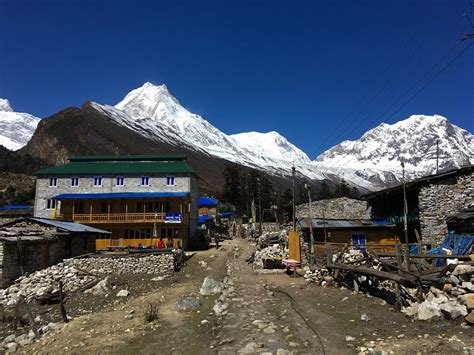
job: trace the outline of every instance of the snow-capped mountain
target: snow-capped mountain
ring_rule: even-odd
[[[6,99],[0,99],[0,145],[1,145],[11,150],[17,150],[26,145],[33,134],[40,120],[40,119],[30,114],[14,112],[8,100]]]
[[[436,141],[439,141],[439,170],[445,170],[474,162],[474,139],[472,134],[451,124],[445,117],[416,115],[392,125],[382,124],[364,134],[358,141],[344,141],[320,155],[316,160],[311,161],[306,154],[278,133],[273,131],[268,133],[250,132],[228,135],[218,129],[200,116],[192,113],[182,106],[165,85],[156,86],[148,82],[127,94],[124,99],[114,106],[91,103],[92,107],[116,122],[149,138],[161,141],[177,146],[185,146],[205,154],[218,157],[240,164],[265,171],[275,176],[288,176],[294,164],[300,174],[308,179],[343,178],[365,189],[375,189],[399,182],[402,175],[400,161],[401,156],[405,159],[406,177],[413,178],[434,173],[436,168]]]
[[[65,159],[71,154],[129,154],[173,152],[185,151],[192,156],[194,168],[215,185],[214,177],[221,174],[228,161],[265,172],[277,178],[288,177],[291,173],[291,166],[295,166],[299,176],[311,180],[329,179],[337,182],[341,177],[362,189],[375,190],[399,182],[402,176],[400,158],[405,160],[406,176],[410,179],[435,173],[436,169],[436,142],[438,141],[440,171],[474,163],[474,135],[450,123],[445,117],[417,115],[391,125],[383,123],[377,127],[368,131],[359,140],[343,142],[326,151],[313,161],[302,151],[278,133],[273,131],[267,133],[249,132],[230,135],[224,133],[202,117],[184,108],[165,85],[146,84],[131,91],[115,106],[88,102],[81,108],[71,108],[61,111],[42,122],[30,144],[18,152],[30,155],[34,160],[54,164]],[[39,119],[28,114],[13,112],[8,100],[0,99],[0,143],[10,149],[15,150],[26,144],[38,125]],[[64,130],[68,130],[69,135],[65,139]],[[53,145],[55,154],[51,153]]]
[[[382,185],[388,184],[399,181],[402,175],[402,169],[400,161],[404,159],[406,175],[409,179],[436,173],[437,141],[439,156],[439,170],[442,171],[474,163],[474,137],[471,133],[452,124],[444,117],[437,115],[413,115],[409,118],[391,125],[383,123],[375,128],[368,131],[359,139],[354,141],[344,141],[323,153],[314,162],[315,167],[338,172],[339,166],[351,170],[358,176],[366,180]],[[353,175],[348,173],[349,181]]]
[[[215,156],[250,167],[266,170],[273,174],[289,175],[293,163],[303,165],[312,163],[307,155],[276,132],[261,133],[255,132],[228,135],[218,129],[200,116],[192,113],[185,109],[169,91],[165,84],[157,86],[147,82],[143,86],[131,91],[124,99],[114,106],[103,105],[92,102],[91,106],[100,112],[107,115],[117,123],[132,129],[150,138],[154,138],[173,145],[184,145],[200,151],[206,154]]]

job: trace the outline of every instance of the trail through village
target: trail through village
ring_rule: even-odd
[[[47,334],[38,341],[21,348],[21,352],[60,353],[222,354],[252,353],[273,354],[346,354],[364,352],[368,350],[384,353],[425,352],[451,353],[468,353],[474,349],[473,331],[459,322],[419,322],[395,311],[392,306],[379,299],[337,287],[324,287],[307,284],[303,277],[295,277],[282,273],[257,273],[246,260],[256,248],[249,240],[236,239],[224,242],[219,250],[213,249],[193,253],[180,271],[159,281],[141,280],[130,281],[130,295],[124,300],[113,300],[116,294],[107,295],[110,301],[103,304],[101,308],[73,318],[70,322]],[[199,293],[206,276],[222,281],[225,289],[213,295],[204,296]],[[144,319],[152,304],[157,304],[158,318],[150,323]],[[133,291],[141,281],[149,286],[143,293]],[[186,305],[177,310],[177,304]],[[191,302],[178,302],[184,299]]]

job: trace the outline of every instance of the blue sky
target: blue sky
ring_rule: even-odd
[[[202,116],[227,134],[248,131],[278,131],[313,158],[341,140],[358,138],[364,131],[382,122],[392,123],[416,113],[446,115],[453,123],[474,132],[474,39],[459,43],[460,38],[471,29],[463,14],[469,11],[469,0],[345,1],[104,1],[0,0],[0,97],[8,98],[15,110],[45,117],[67,107],[81,105],[88,100],[115,105],[128,92],[148,81],[158,84],[164,83],[186,108]],[[407,102],[420,89],[419,95]],[[457,55],[461,55],[444,69]]]

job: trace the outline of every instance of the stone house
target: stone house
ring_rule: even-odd
[[[95,241],[98,236],[111,233],[106,231],[75,223],[36,218],[22,218],[0,226],[0,283],[2,288],[6,287],[21,275],[39,270],[58,263],[64,259],[89,253],[95,252]]]
[[[35,173],[37,177],[34,216],[62,220],[68,220],[108,230],[112,233],[103,239],[97,239],[97,249],[106,249],[110,246],[118,247],[137,246],[152,246],[157,244],[159,238],[173,238],[175,245],[182,242],[183,247],[187,247],[196,230],[198,215],[198,186],[194,172],[186,163],[186,155],[180,154],[162,155],[82,156],[70,158],[67,164],[46,168]]]
[[[406,189],[408,213],[407,212],[409,238],[411,242],[416,242],[415,229],[419,231],[424,242],[435,244],[442,242],[448,232],[447,218],[460,212],[474,205],[474,164],[462,168],[425,177],[406,183]],[[399,236],[403,229],[404,204],[403,199],[403,184],[391,188],[367,194],[364,197],[371,208],[372,218],[389,220],[397,225]]]

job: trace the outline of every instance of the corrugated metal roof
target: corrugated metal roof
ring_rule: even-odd
[[[386,223],[383,224],[379,221],[357,220],[338,220],[330,219],[322,220],[324,219],[313,218],[312,222],[313,226],[313,229],[322,229],[326,226],[326,229],[352,229],[359,228],[357,229],[366,228],[376,228],[393,227],[394,225],[390,223],[386,224]],[[306,229],[309,228],[309,218],[297,220],[302,229]]]
[[[111,232],[92,227],[78,223],[55,220],[40,218],[33,217],[29,219],[37,222],[43,224],[56,227],[71,232],[87,233],[110,234]]]
[[[182,160],[177,160],[175,161],[75,161],[62,165],[43,169],[35,172],[34,175],[50,175],[73,174],[85,174],[89,175],[100,174],[170,174],[193,173],[193,170]]]
[[[187,192],[155,192],[145,193],[138,192],[140,193],[99,193],[93,194],[89,193],[83,194],[62,194],[54,196],[53,199],[61,200],[74,199],[114,199],[137,198],[154,198],[177,197],[185,197],[190,194]]]

